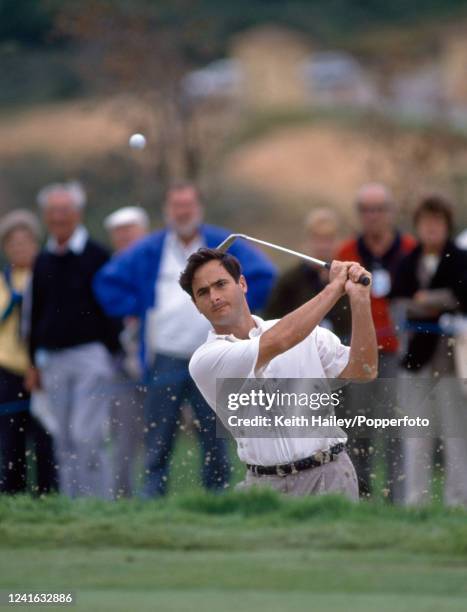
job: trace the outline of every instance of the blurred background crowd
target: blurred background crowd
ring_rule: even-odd
[[[362,498],[381,494],[394,503],[421,504],[431,499],[433,478],[440,476],[446,504],[467,504],[467,438],[447,436],[446,431],[466,431],[465,414],[467,279],[467,85],[467,2],[427,0],[424,15],[405,3],[308,2],[173,2],[142,0],[60,2],[0,1],[0,237],[3,267],[0,277],[0,492],[58,492],[74,497],[90,495],[113,499],[137,494],[148,499],[165,495],[169,489],[170,461],[176,438],[188,430],[200,440],[201,482],[207,490],[222,490],[232,484],[232,448],[216,434],[216,420],[187,374],[190,355],[203,342],[209,327],[177,284],[187,256],[202,245],[217,246],[230,232],[243,232],[305,252],[320,259],[360,260],[373,274],[372,309],[380,351],[380,378],[392,381],[379,400],[370,406],[363,387],[347,391],[345,410],[394,415],[396,403],[417,403],[409,393],[417,380],[449,380],[450,402],[434,397],[435,404],[444,406],[428,437],[381,440],[349,435],[349,448],[358,473]],[[248,298],[253,311],[267,318],[279,318],[318,293],[327,282],[326,272],[237,242],[231,251],[241,262],[250,287]],[[323,322],[345,341],[350,340],[349,309],[342,299]],[[136,131],[145,134],[146,146],[128,147],[128,137]]]
[[[0,333],[1,415],[1,490],[9,494],[27,490],[28,453],[34,453],[38,494],[57,490],[72,497],[86,495],[114,498],[134,494],[137,465],[144,475],[139,495],[150,499],[167,493],[171,452],[182,422],[182,407],[188,403],[202,452],[201,482],[210,491],[229,487],[230,463],[226,441],[216,431],[216,418],[189,376],[188,365],[192,353],[206,338],[209,326],[177,282],[189,255],[202,246],[216,247],[230,231],[204,223],[204,209],[198,188],[192,183],[177,183],[168,188],[164,202],[165,227],[150,233],[145,209],[135,206],[119,208],[103,221],[114,249],[113,255],[91,238],[82,221],[87,194],[78,182],[48,184],[37,195],[48,240],[39,252],[40,225],[37,216],[23,208],[8,213],[0,222],[0,238],[7,262],[1,278],[2,315]],[[314,208],[305,220],[307,253],[317,258],[361,261],[373,274],[372,311],[379,347],[379,376],[389,381],[380,400],[370,399],[364,386],[349,387],[345,407],[350,412],[396,416],[396,405],[419,407],[412,396],[398,392],[397,379],[452,377],[457,382],[449,387],[449,401],[434,397],[439,409],[429,437],[386,439],[379,458],[384,460],[386,496],[396,503],[421,503],[430,499],[435,440],[442,439],[444,471],[444,497],[447,504],[467,504],[467,439],[461,435],[465,428],[465,401],[462,377],[465,360],[465,317],[467,310],[467,251],[453,242],[453,206],[442,196],[433,193],[423,197],[414,210],[414,236],[400,232],[396,224],[397,205],[386,185],[371,182],[359,188],[354,201],[361,228],[361,233],[341,243],[339,216],[330,208]],[[317,294],[328,281],[328,271],[300,262],[280,275],[264,254],[240,241],[230,249],[239,258],[250,289],[248,295],[250,307],[267,318],[278,319]],[[357,468],[362,496],[371,497],[375,440],[350,433],[349,446]],[[335,331],[344,341],[350,339],[350,308],[343,297],[321,324]],[[449,326],[442,325],[448,314]]]

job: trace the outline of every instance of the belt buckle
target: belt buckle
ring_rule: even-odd
[[[284,477],[288,474],[280,467],[282,466],[278,465],[276,467],[276,475],[280,477]]]
[[[324,451],[317,451],[312,457],[312,459],[316,461],[319,465],[323,465],[325,462]]]

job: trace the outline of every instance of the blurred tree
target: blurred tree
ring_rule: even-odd
[[[156,165],[156,176],[164,183],[174,176],[197,177],[203,166],[203,140],[207,129],[198,119],[196,108],[180,93],[180,79],[189,69],[223,55],[230,35],[243,29],[269,21],[300,28],[315,40],[331,44],[376,25],[407,23],[419,17],[419,6],[400,0],[334,0],[324,3],[319,0],[238,0],[233,3],[229,0],[65,0],[61,0],[55,22],[57,34],[77,44],[81,75],[100,92],[132,92],[146,110],[134,119],[135,127],[157,136],[153,158]],[[446,14],[467,4],[467,0],[425,0],[424,17]],[[130,114],[132,110],[119,108],[119,112]]]
[[[54,6],[51,4],[46,4],[36,0],[0,0],[0,42],[4,44],[7,43],[18,43],[25,46],[39,46],[45,43],[53,26],[54,12]]]
[[[164,184],[175,177],[194,178],[199,175],[203,157],[202,134],[197,123],[196,108],[181,94],[180,79],[194,64],[196,58],[207,57],[211,54],[210,47],[215,36],[215,24],[193,10],[196,0],[175,0],[171,2],[152,2],[148,0],[90,0],[86,3],[64,2],[56,18],[56,31],[77,43],[79,66],[84,79],[93,82],[98,92],[129,92],[142,106],[136,110],[119,107],[119,112],[125,112],[136,128],[155,137],[148,141],[155,149],[156,177]]]
[[[145,4],[157,8],[160,19],[173,26],[187,21],[194,25],[208,26],[212,35],[206,38],[207,48],[215,44],[217,50],[222,52],[226,39],[233,33],[245,28],[269,21],[300,28],[326,44],[331,44],[338,37],[360,33],[368,28],[416,24],[445,17],[454,16],[467,7],[467,0],[423,0],[423,3],[403,0],[328,0],[241,0],[195,0],[188,2],[177,0],[145,0]],[[0,0],[0,43],[13,42],[28,45],[49,45],[55,14],[65,6],[75,4],[85,11],[94,4],[93,0]],[[142,0],[114,0],[111,4],[124,8],[128,14],[140,12]],[[191,51],[194,56],[206,57],[198,39]],[[198,33],[194,28],[193,35]]]

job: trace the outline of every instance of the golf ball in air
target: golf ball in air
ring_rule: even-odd
[[[131,148],[138,149],[143,149],[146,145],[146,139],[144,135],[140,133],[136,133],[131,135],[129,139],[129,144]]]

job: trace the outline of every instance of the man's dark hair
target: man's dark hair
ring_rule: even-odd
[[[416,226],[422,216],[426,214],[441,216],[445,221],[447,225],[449,233],[452,234],[454,223],[453,208],[448,199],[441,195],[437,194],[428,194],[427,196],[423,197],[414,211],[413,218],[414,225]]]
[[[242,273],[240,264],[236,257],[217,249],[205,248],[200,248],[189,257],[186,267],[180,276],[179,283],[183,290],[185,291],[193,298],[192,284],[194,276],[198,268],[211,261],[219,261],[225,269],[234,279],[237,284]]]

